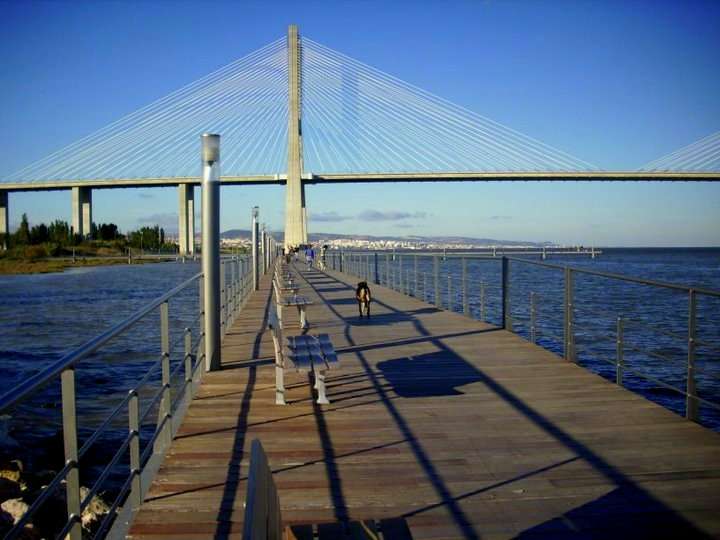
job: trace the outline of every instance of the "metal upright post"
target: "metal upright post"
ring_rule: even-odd
[[[220,317],[221,337],[221,341],[224,339],[226,322],[226,295],[225,274],[226,272],[225,263],[221,258],[220,263]]]
[[[572,269],[566,266],[564,271],[565,279],[565,301],[564,324],[564,359],[575,362],[574,339],[573,314],[574,309],[573,302],[573,295],[574,291],[573,280],[573,274]]]
[[[509,259],[505,256],[502,256],[502,291],[501,289],[502,297],[502,328],[507,330],[512,331],[512,327],[510,311],[511,310],[510,301]]]
[[[65,463],[73,463],[66,477],[66,490],[67,512],[68,519],[76,520],[68,534],[70,540],[81,540],[82,536],[80,501],[80,485],[78,455],[77,426],[75,379],[75,368],[68,368],[61,373],[61,389],[62,413]]]
[[[531,291],[530,296],[530,337],[531,343],[535,344],[536,342],[536,293]]]
[[[171,415],[171,399],[170,376],[170,345],[169,322],[169,303],[166,301],[160,305],[160,312],[161,326],[160,330],[161,342],[161,351],[162,355],[161,364],[162,397],[160,407],[160,414],[157,422],[162,423],[163,444],[164,450],[170,446],[172,436]]]
[[[452,276],[448,272],[448,310],[452,312],[453,310],[452,289]]]
[[[202,135],[202,204],[203,208],[202,245],[202,263],[204,278],[205,326],[205,342],[206,370],[211,371],[220,369],[221,361],[220,334],[220,253],[219,249],[220,225],[219,221],[220,207],[220,135],[207,133]]]
[[[414,256],[414,295],[417,299],[418,295],[418,256],[416,253]]]
[[[397,269],[398,271],[397,288],[400,293],[404,292],[403,281],[403,257],[404,256],[400,255],[396,258],[398,259]]]
[[[696,342],[696,329],[697,299],[696,291],[691,289],[689,293],[688,318],[688,342],[686,404],[686,418],[696,422],[699,420],[699,405],[697,400],[695,370]]]
[[[259,257],[258,248],[259,226],[258,218],[259,214],[259,209],[256,205],[252,210],[252,244],[251,248],[252,254],[253,288],[256,292],[259,288]]]
[[[142,502],[142,498],[140,448],[140,422],[139,399],[137,391],[134,389],[130,391],[130,398],[128,405],[129,430],[131,438],[129,446],[130,466],[130,474],[132,475],[130,501],[133,508],[138,509]]]
[[[376,250],[374,253],[374,283],[379,285],[380,283],[379,271],[378,258],[378,254]]]
[[[260,261],[260,272],[263,276],[266,273],[267,269],[266,265],[267,257],[266,240],[266,236],[265,225],[263,224],[261,228],[260,237],[260,250],[261,254]]]
[[[623,386],[624,358],[624,320],[622,316],[617,316],[617,329],[616,352],[616,382],[619,386]]]
[[[480,281],[480,321],[484,322],[485,320],[485,285],[484,281]]]
[[[462,261],[462,289],[463,309],[463,313],[466,317],[470,315],[468,294],[467,279],[467,260],[463,256]]]
[[[389,289],[390,287],[390,254],[386,252],[385,257],[385,271],[386,277],[385,284]]]
[[[435,306],[441,309],[441,298],[439,282],[439,256],[434,254],[433,259],[434,283]]]

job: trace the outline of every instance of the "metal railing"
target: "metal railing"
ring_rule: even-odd
[[[328,251],[329,267],[390,288],[433,304],[438,308],[455,311],[487,321],[489,308],[499,313],[494,322],[509,331],[518,331],[514,327],[522,324],[527,340],[548,347],[553,343],[561,343],[559,349],[566,360],[576,362],[580,356],[589,356],[614,368],[614,381],[622,386],[628,373],[684,396],[684,414],[689,420],[700,421],[700,404],[720,412],[720,399],[714,395],[710,398],[698,394],[697,377],[701,375],[709,380],[720,381],[720,374],[706,366],[697,365],[698,347],[718,354],[720,345],[712,340],[701,340],[698,336],[698,306],[700,298],[720,300],[720,291],[628,276],[583,268],[574,268],[526,258],[480,255],[416,252],[407,253],[340,251]],[[685,297],[684,331],[650,323],[617,310],[597,308],[597,301],[578,302],[578,293],[583,291],[576,281],[583,277],[606,280],[617,287],[641,286],[669,292],[677,305],[677,296]],[[628,327],[640,328],[647,333],[655,333],[680,342],[684,357],[684,385],[669,383],[628,361],[628,354],[635,353],[657,361],[675,361],[670,355],[631,344],[627,337]],[[551,272],[558,290],[548,298],[533,284],[523,283],[526,300],[519,299],[512,292],[515,286],[513,268],[527,266]],[[588,351],[578,351],[578,336],[586,336],[609,342],[614,354],[593,355]],[[473,278],[468,275],[468,261],[497,265],[493,280]],[[606,323],[601,333],[591,327],[593,320],[586,326],[578,324],[578,316],[585,313],[611,320],[613,326],[608,334]],[[454,259],[460,262],[460,271],[441,273],[441,263]],[[556,305],[550,310],[545,309],[554,301]],[[543,320],[553,322],[543,326]],[[477,308],[471,310],[471,301]]]
[[[103,538],[117,516],[122,504],[133,513],[138,509],[151,480],[143,476],[153,456],[162,456],[169,445],[181,418],[201,379],[203,370],[198,368],[205,362],[204,342],[203,275],[198,273],[140,309],[121,322],[61,358],[51,365],[0,397],[0,414],[16,406],[53,381],[60,379],[62,427],[64,450],[64,465],[29,507],[23,516],[5,536],[6,540],[21,537],[24,528],[64,482],[67,502],[67,520],[55,537],[78,540],[82,537],[81,518],[83,511],[106,484],[109,477],[117,474],[117,469],[124,460],[130,464],[107,514],[94,534],[94,538]],[[76,383],[76,368],[83,361],[159,311],[160,355],[93,432],[83,441],[79,441]],[[231,257],[221,260],[221,319],[223,337],[253,290],[251,262],[247,257]],[[94,480],[92,487],[81,496],[80,475],[80,461],[100,438],[116,425],[123,413],[127,419],[127,432],[110,459]],[[171,328],[170,303],[186,290],[197,285],[199,313],[186,328]],[[155,411],[157,415],[153,432],[143,444],[141,430],[153,417]],[[182,346],[180,361],[172,366],[171,355],[177,346]],[[160,385],[153,393],[149,386],[159,373]],[[181,338],[171,344],[171,330]],[[195,332],[190,328],[198,324]]]

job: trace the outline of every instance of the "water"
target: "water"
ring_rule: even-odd
[[[580,364],[610,380],[615,381],[616,369],[618,315],[623,317],[625,374],[623,380],[625,386],[680,414],[685,413],[685,397],[665,385],[685,389],[687,372],[688,293],[583,274],[574,273],[574,315],[577,357]],[[606,249],[598,259],[593,260],[588,257],[551,257],[545,262],[697,287],[720,290],[720,249],[649,249]],[[562,269],[550,269],[524,263],[510,262],[510,308],[514,331],[530,339],[530,294],[535,293],[537,343],[559,354],[563,354],[564,276]],[[720,298],[697,295],[697,395],[718,403],[720,399]],[[501,325],[501,264],[499,259],[467,259],[468,285],[468,302],[472,316]],[[460,259],[449,257],[440,261],[439,288],[442,306],[447,308],[450,299],[453,311],[462,312],[462,264]],[[389,264],[391,285],[412,294],[415,290],[415,258],[411,252],[397,254],[396,259]],[[430,302],[435,302],[433,260],[427,257],[418,257],[417,295]],[[701,404],[700,422],[720,432],[720,411]],[[383,284],[387,279],[387,258],[381,254],[378,260],[378,271]],[[651,381],[639,374],[656,379]]]
[[[10,276],[0,276],[0,367],[4,376],[0,380],[0,393],[4,393],[57,360],[64,354],[117,324],[148,303],[201,271],[198,263],[159,263],[145,265],[96,267],[69,270],[63,273]],[[123,334],[77,365],[76,380],[79,437],[81,444],[102,422],[127,393],[160,357],[159,309],[156,309]],[[19,456],[32,470],[59,469],[62,458],[60,379],[51,382],[10,411],[10,436],[24,449]],[[198,286],[197,282],[169,302],[173,367],[182,359],[182,329],[189,326],[197,337],[198,319]],[[81,464],[85,485],[93,480],[127,433],[127,412],[123,412],[115,423],[91,449]],[[141,412],[150,401],[150,395],[160,387],[160,369],[156,370],[141,395]],[[147,441],[154,429],[155,414],[149,414],[142,430],[143,438]],[[108,485],[116,485],[112,478]]]

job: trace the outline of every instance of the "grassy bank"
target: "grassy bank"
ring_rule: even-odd
[[[74,261],[63,259],[16,259],[0,258],[0,275],[44,273],[61,272],[68,268],[102,266],[127,264],[127,258],[110,258],[94,257],[89,259],[79,258]],[[141,264],[159,262],[163,261],[159,259],[133,259],[131,264]]]
[[[18,246],[0,253],[0,275],[61,272],[68,268],[128,264],[127,248],[110,243],[94,242],[73,247],[69,247],[47,244],[24,246]],[[133,250],[132,264],[137,264],[149,262],[159,262],[155,258],[139,258],[139,250]]]

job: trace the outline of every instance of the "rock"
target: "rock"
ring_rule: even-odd
[[[82,512],[81,519],[83,528],[88,531],[94,531],[100,524],[109,511],[109,506],[99,497],[95,495]],[[81,501],[87,496],[89,489],[81,486]]]
[[[9,499],[5,501],[0,504],[0,508],[5,512],[11,516],[13,523],[17,523],[22,517],[28,509],[29,505],[20,498],[16,498],[14,499]]]
[[[22,475],[23,469],[23,465],[21,461],[17,459],[12,460],[5,460],[0,463],[0,478],[3,478],[13,482],[19,483]]]

